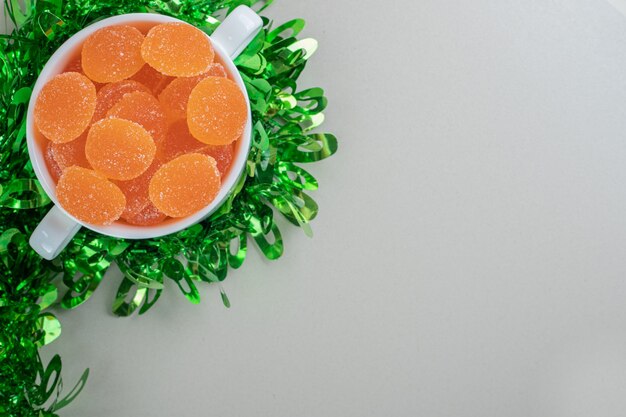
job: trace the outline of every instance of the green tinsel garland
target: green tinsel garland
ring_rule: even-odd
[[[86,0],[23,0],[5,0],[5,13],[16,28],[10,35],[0,35],[0,332],[0,416],[53,416],[80,392],[88,376],[88,369],[71,391],[62,395],[61,360],[58,355],[44,366],[37,350],[60,335],[61,325],[47,307],[58,304],[67,309],[79,306],[92,295],[111,263],[117,263],[124,275],[112,307],[115,314],[126,317],[139,308],[139,314],[145,313],[159,299],[165,278],[173,280],[189,301],[197,304],[200,300],[196,286],[198,282],[219,283],[226,278],[228,267],[239,268],[245,259],[249,235],[268,259],[280,258],[284,244],[274,218],[275,211],[311,235],[309,223],[317,214],[317,204],[305,191],[317,189],[317,181],[297,164],[319,161],[337,152],[337,139],[331,134],[310,133],[323,122],[323,111],[327,103],[321,88],[298,91],[296,81],[318,44],[312,39],[295,39],[304,26],[304,20],[293,20],[273,29],[270,21],[264,18],[264,29],[236,61],[246,85],[250,99],[254,126],[253,141],[246,170],[233,195],[211,218],[180,233],[163,238],[139,241],[122,240],[103,236],[83,228],[58,259],[51,262],[43,261],[28,245],[27,238],[49,208],[50,201],[35,178],[28,157],[25,140],[25,116],[32,86],[44,64],[56,49],[73,34],[93,22],[114,15],[137,12],[155,12],[180,18],[210,34],[220,23],[215,14],[222,15],[242,4],[256,7],[261,12],[272,0],[119,0],[110,3]],[[59,275],[66,289],[62,297],[52,281]],[[220,286],[223,303],[228,307],[228,298]]]

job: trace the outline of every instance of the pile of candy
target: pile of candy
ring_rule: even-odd
[[[232,161],[236,142],[242,135],[248,116],[244,94],[218,61],[208,37],[195,27],[182,23],[167,23],[154,26],[145,35],[134,26],[110,26],[94,32],[83,44],[80,57],[69,63],[64,72],[52,78],[42,89],[36,100],[34,112],[35,126],[47,142],[46,159],[50,173],[57,182],[56,194],[60,205],[77,219],[94,225],[106,225],[120,219],[130,224],[147,226],[157,224],[169,217],[178,218],[188,216],[207,206],[217,195],[221,185],[221,178],[227,173]]]

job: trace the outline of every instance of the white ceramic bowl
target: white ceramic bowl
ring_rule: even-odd
[[[55,190],[56,184],[49,172],[44,158],[45,148],[45,140],[35,127],[33,114],[35,101],[44,85],[53,77],[62,72],[71,58],[77,54],[87,37],[95,31],[104,27],[125,24],[155,24],[180,21],[168,16],[144,13],[121,15],[102,20],[78,32],[64,43],[53,55],[43,69],[33,89],[27,115],[27,144],[30,158],[34,171],[42,186],[55,205],[31,235],[30,244],[44,258],[51,259],[57,256],[78,230],[82,226],[107,236],[131,239],[143,239],[159,237],[177,232],[197,223],[210,215],[223,203],[244,171],[251,140],[251,117],[248,96],[242,79],[233,61],[258,32],[263,24],[258,15],[248,7],[240,6],[227,17],[210,38],[216,53],[224,64],[231,79],[237,83],[245,97],[248,105],[248,118],[242,137],[238,140],[234,157],[230,170],[222,180],[222,186],[216,198],[205,208],[190,216],[178,219],[168,219],[160,224],[152,226],[135,226],[119,221],[107,226],[98,226],[82,222],[65,211],[58,203]]]

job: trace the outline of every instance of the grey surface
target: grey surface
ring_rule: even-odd
[[[224,285],[233,305],[229,311],[221,306],[217,288],[202,288],[203,303],[192,307],[171,285],[155,309],[145,316],[117,320],[108,312],[117,279],[110,274],[91,301],[75,312],[59,312],[65,333],[44,354],[62,353],[67,385],[89,365],[92,373],[85,391],[62,416],[239,416],[243,417],[368,416],[524,417],[623,416],[626,410],[626,201],[626,19],[603,0],[528,0],[310,1],[277,1],[268,13],[279,21],[302,16],[309,22],[304,34],[316,37],[322,45],[303,77],[302,86],[322,85],[331,99],[324,129],[339,135],[341,150],[334,158],[310,168],[322,184],[315,196],[321,207],[312,241],[294,228],[285,228],[286,253],[279,262],[266,262],[253,250],[242,269],[231,274]]]

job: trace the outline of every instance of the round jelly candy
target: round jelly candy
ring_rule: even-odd
[[[246,101],[243,94],[236,83],[226,78],[218,77],[208,77],[200,82],[191,92],[187,106],[187,120],[190,131],[195,138],[210,145],[225,145],[231,143],[240,137],[243,132],[248,117]]]
[[[76,72],[85,75],[81,64],[81,59],[80,55],[74,59],[70,61],[63,71],[63,73],[70,72]],[[104,84],[92,81],[97,91],[101,88]]]
[[[210,76],[226,77],[225,69],[220,63],[215,63],[210,66],[209,71],[196,77],[185,77],[177,78],[170,82],[157,97],[166,111],[170,124],[177,120],[186,118],[188,100],[191,92],[200,81]]]
[[[63,72],[74,72],[83,73],[80,56],[77,57],[71,60],[65,68]]]
[[[51,141],[57,143],[69,142],[79,137],[89,125],[96,106],[96,90],[94,84],[84,75],[74,72],[67,72],[56,76],[46,83],[36,99],[34,111],[34,123],[38,130]]]
[[[214,58],[214,51],[210,40],[202,31],[186,23],[173,22],[157,25],[150,29],[141,47],[141,54],[146,63],[165,75],[179,77],[187,77],[199,75],[207,71]]]
[[[140,71],[131,77],[131,79],[140,83],[144,85],[156,96],[162,92],[163,90],[174,78],[162,74],[147,64],[145,64]]]
[[[186,112],[188,100],[192,90],[201,80],[201,76],[196,77],[190,77],[176,78],[159,94],[158,98],[166,112],[169,122],[172,123],[178,120],[186,118]]]
[[[116,183],[126,197],[126,207],[121,217],[126,220],[135,216],[145,208],[150,202],[148,194],[148,189],[150,181],[155,172],[159,169],[162,164],[161,162],[155,159],[148,169],[142,174],[136,178],[126,181],[117,181]]]
[[[227,78],[227,73],[223,65],[219,63],[214,63],[210,65],[209,69],[205,74],[206,76],[210,76],[221,77]]]
[[[219,171],[222,178],[228,171],[232,163],[233,158],[234,154],[234,147],[233,143],[228,145],[215,146],[213,145],[207,145],[198,151],[196,152],[210,156],[216,161],[218,171]]]
[[[208,146],[194,138],[189,131],[187,124],[185,120],[180,120],[170,125],[168,130],[162,153],[162,157],[166,162],[181,155],[192,152],[196,152]]]
[[[93,124],[88,134],[85,150],[87,159],[93,168],[110,179],[123,180],[129,180],[137,177],[146,171],[153,161],[156,151],[156,146],[150,134],[140,125],[132,121],[115,118],[106,118]]]
[[[124,209],[126,203],[124,195],[116,185],[97,172],[77,166],[73,166],[66,169],[61,176],[56,187],[56,192],[59,203],[67,212],[79,220],[88,223],[98,225],[107,225],[118,219]]]
[[[83,71],[83,67],[81,63],[80,55],[77,56],[77,57],[73,59],[66,65],[64,70],[62,71],[65,72],[77,72],[81,74],[85,75],[85,71]],[[96,91],[100,90],[100,88],[105,84],[94,82],[96,81],[91,80],[91,81],[96,88]]]
[[[87,136],[87,131],[80,136],[80,137],[73,141],[66,143],[56,143],[50,142],[49,145],[52,156],[55,161],[62,171],[71,166],[80,166],[86,168],[91,168],[85,156],[85,148]]]
[[[155,225],[160,223],[168,217],[161,212],[150,202],[143,210],[133,216],[123,217],[126,222],[133,225],[144,226],[150,226]]]
[[[54,160],[52,148],[52,142],[48,142],[44,156],[45,161],[49,172],[54,181],[57,182],[64,171],[59,167],[58,163]]]
[[[214,159],[205,155],[194,153],[180,156],[162,166],[154,175],[149,185],[149,197],[153,204],[163,213],[171,217],[184,217],[192,214],[207,206],[217,196],[220,186],[220,175]]]
[[[211,145],[207,145],[195,139],[189,131],[187,124],[184,120],[180,120],[170,125],[164,147],[162,153],[162,158],[167,161],[188,153],[201,153],[212,157],[216,161],[218,170],[223,177],[231,165],[234,154],[234,144],[217,146]]]
[[[119,26],[110,26],[97,30],[86,39],[83,45],[81,60],[83,70],[88,77],[94,81],[102,83],[116,82],[128,78],[138,72],[144,64],[141,54],[141,46],[144,40],[143,34],[137,29],[130,26],[123,25]]]
[[[157,147],[164,142],[168,124],[167,119],[158,100],[148,93],[144,92],[134,92],[125,94],[107,113],[107,117],[115,117],[132,121],[141,125],[150,133]]]
[[[144,85],[136,81],[130,80],[124,80],[118,82],[107,84],[98,91],[97,96],[96,108],[93,117],[92,122],[98,121],[105,117],[107,113],[125,94],[140,91],[150,93],[150,90]]]

